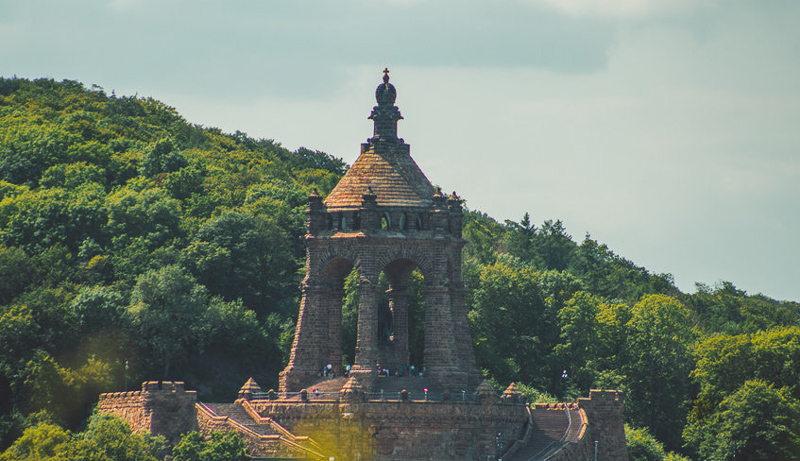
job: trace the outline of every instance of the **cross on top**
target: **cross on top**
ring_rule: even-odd
[[[384,74],[384,78],[383,76],[384,83],[388,83],[389,77],[389,72],[388,68],[385,68],[383,72]]]

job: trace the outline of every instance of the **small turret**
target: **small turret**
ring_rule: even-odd
[[[448,209],[446,205],[447,201],[447,197],[442,193],[441,188],[438,187],[432,198],[434,206],[431,217],[431,227],[438,232],[445,232],[449,227],[449,220],[447,214]]]
[[[238,393],[238,397],[247,400],[252,400],[254,394],[262,392],[260,387],[251,376],[240,389]]]
[[[369,186],[366,193],[362,195],[361,214],[361,228],[366,230],[379,228],[378,222],[379,224],[377,209],[377,196],[372,190],[371,186]]]
[[[452,235],[458,238],[462,238],[463,220],[463,214],[462,201],[455,191],[449,197],[447,202],[450,213],[449,216],[449,230]]]
[[[310,194],[307,201],[306,216],[306,229],[308,234],[313,235],[326,228],[326,219],[324,207],[321,197],[315,187]]]

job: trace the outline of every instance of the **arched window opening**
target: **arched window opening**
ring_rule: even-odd
[[[345,278],[344,282],[342,304],[342,328],[341,332],[342,350],[342,365],[344,370],[347,370],[347,366],[355,363],[355,352],[357,340],[358,296],[359,275],[354,267]]]
[[[411,365],[414,365],[413,371],[417,376],[422,371],[424,363],[425,327],[424,298],[424,279],[416,264],[409,259],[398,259],[387,265],[379,278],[379,289],[378,312],[376,328],[378,339],[380,369],[388,370],[389,374],[408,376],[412,374]]]
[[[360,212],[355,212],[353,218],[353,229],[357,229],[355,230],[361,229],[361,219]]]
[[[406,229],[406,214],[404,213],[400,215],[398,225],[399,230],[403,231],[404,230]]]
[[[391,217],[388,212],[382,215],[381,220],[381,229],[387,230],[391,229]]]
[[[418,215],[417,218],[416,222],[417,230],[422,230],[423,228],[423,220],[422,215]]]

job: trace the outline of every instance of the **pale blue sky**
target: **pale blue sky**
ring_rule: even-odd
[[[498,220],[519,219],[527,210],[537,224],[546,219],[562,219],[577,242],[588,232],[623,256],[656,272],[670,272],[684,291],[694,291],[694,282],[732,281],[740,289],[781,299],[800,300],[800,128],[800,2],[773,0],[397,0],[290,1],[88,0],[72,1],[0,0],[0,75],[78,80],[126,95],[152,96],[174,107],[190,122],[277,140],[291,149],[303,145],[353,161],[372,128],[368,117],[383,67],[389,66],[403,116],[398,133],[412,145],[412,154],[432,182],[465,197],[470,208],[487,212]]]

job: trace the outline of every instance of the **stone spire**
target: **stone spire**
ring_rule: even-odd
[[[389,83],[389,71],[386,67],[384,70],[383,83],[378,86],[375,94],[378,105],[373,107],[371,114],[368,118],[374,121],[374,132],[373,137],[369,139],[369,143],[384,142],[390,142],[394,143],[402,140],[397,138],[397,121],[403,119],[397,106],[393,106],[396,99],[396,90],[394,86]]]

